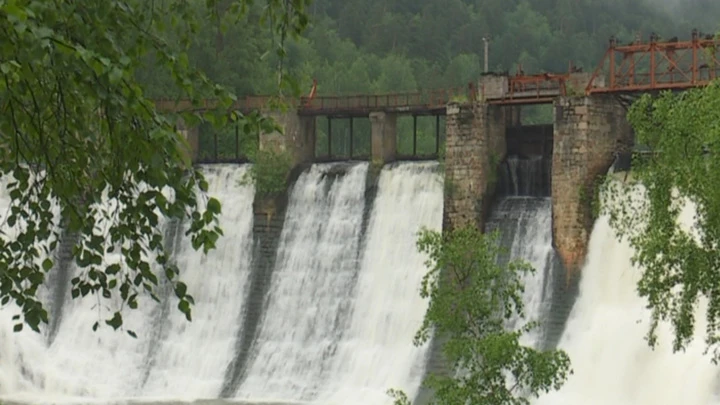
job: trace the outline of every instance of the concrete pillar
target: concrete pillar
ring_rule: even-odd
[[[314,116],[299,116],[296,111],[291,110],[284,113],[274,112],[265,112],[265,114],[273,118],[283,130],[283,133],[276,132],[260,134],[259,145],[260,150],[274,149],[278,151],[288,151],[292,157],[293,163],[293,167],[304,164],[311,163],[314,159],[315,143],[315,123],[316,121]]]
[[[179,118],[176,124],[176,128],[178,132],[184,137],[187,145],[185,152],[188,159],[193,163],[197,161],[199,156],[199,128],[197,127],[187,128],[183,120]]]
[[[391,114],[383,112],[372,112],[369,116],[371,124],[371,145],[372,163],[380,165],[395,161],[397,152],[397,133],[396,124],[397,118],[396,114]]]
[[[554,104],[555,116],[553,140],[552,182],[553,241],[567,272],[567,283],[578,273],[584,262],[589,238],[594,221],[592,207],[597,185],[612,164],[618,151],[627,148],[632,142],[632,131],[626,120],[624,108],[611,96],[565,97],[557,99]]]
[[[506,125],[508,127],[518,127],[522,126],[521,117],[521,110],[522,110],[520,106],[507,106],[503,108],[505,109]]]
[[[448,104],[446,111],[445,191],[443,227],[447,230],[474,224],[482,229],[487,211],[492,201],[498,166],[506,154],[505,131],[505,111],[501,107],[478,102],[468,106],[455,103]]]

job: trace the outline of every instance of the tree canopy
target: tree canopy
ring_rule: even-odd
[[[421,296],[429,300],[428,307],[423,323],[415,338],[415,345],[426,344],[432,337],[443,342],[442,353],[451,375],[431,375],[424,383],[434,392],[434,404],[475,404],[514,405],[529,404],[528,397],[561,387],[570,372],[570,360],[564,352],[558,350],[540,351],[521,343],[521,337],[538,325],[535,320],[524,320],[522,293],[524,289],[522,278],[526,273],[536,271],[524,262],[512,261],[505,265],[498,264],[497,259],[501,248],[496,234],[484,234],[473,225],[443,233],[427,230],[421,231],[417,244],[420,251],[428,255],[427,272],[423,279],[420,291]],[[390,394],[394,396],[398,405],[410,405],[410,400],[400,391],[391,390]],[[510,328],[510,321],[517,325]]]
[[[0,300],[3,304],[14,301],[21,309],[15,329],[20,331],[24,323],[36,331],[49,317],[36,295],[53,263],[50,255],[58,245],[60,221],[65,232],[82,234],[72,253],[82,273],[72,279],[72,297],[94,294],[116,303],[105,322],[116,329],[122,325],[121,306],[136,307],[143,293],[152,296],[161,276],[172,283],[180,310],[190,319],[193,300],[164,251],[162,221],[174,219],[190,221],[188,234],[195,249],[210,250],[222,232],[216,221],[221,210],[220,202],[205,195],[208,186],[200,171],[193,169],[187,157],[186,143],[174,128],[180,118],[190,125],[202,119],[220,122],[228,117],[220,110],[236,97],[189,61],[188,52],[200,25],[213,20],[229,26],[245,26],[249,14],[259,7],[249,0],[163,1],[113,0],[94,2],[0,0],[0,28],[4,39],[0,47],[0,176],[6,179],[11,205],[3,221],[16,232],[0,239]],[[265,48],[283,57],[285,38],[296,37],[307,26],[306,0],[267,0],[252,26],[259,30],[264,26],[276,40]],[[142,80],[142,71],[150,70],[170,79],[173,93],[194,99],[211,96],[220,102],[218,111],[180,116],[158,113]],[[269,122],[255,115],[255,129]],[[251,118],[238,115],[240,122]]]
[[[621,237],[625,237],[635,250],[634,262],[643,270],[638,286],[639,295],[647,298],[649,307],[652,311],[652,321],[648,336],[651,346],[657,342],[656,332],[660,322],[669,321],[674,329],[673,350],[682,350],[695,337],[701,301],[707,300],[705,339],[709,349],[713,350],[715,360],[720,359],[720,251],[720,162],[717,158],[720,151],[720,85],[717,81],[707,87],[676,94],[667,92],[656,98],[646,94],[631,107],[628,117],[635,131],[637,144],[647,146],[651,153],[636,156],[630,178],[623,183],[610,178],[604,187],[612,202],[601,208],[610,215],[611,223]],[[688,223],[687,212],[693,212],[692,224]]]
[[[701,0],[677,2],[677,8],[661,7],[654,0],[571,0],[315,0],[307,9],[310,18],[308,28],[301,37],[287,41],[285,66],[306,93],[310,90],[313,77],[318,81],[318,94],[380,93],[463,86],[477,78],[483,67],[483,36],[490,39],[489,66],[491,70],[513,72],[519,62],[528,74],[541,71],[565,72],[570,61],[589,72],[595,68],[607,48],[609,38],[614,35],[623,43],[631,42],[638,33],[647,40],[652,32],[666,39],[676,36],[688,38],[693,28],[714,33],[719,23],[711,18],[720,11],[717,1]],[[275,54],[266,54],[274,37],[254,24],[237,24],[220,34],[218,19],[199,20],[198,30],[188,54],[192,63],[203,69],[215,81],[225,85],[237,94],[271,94],[277,82],[273,68],[280,62]],[[169,78],[162,76],[162,72],[150,70],[143,73],[148,91],[158,96],[167,94]],[[258,7],[249,11],[253,16],[262,12]]]

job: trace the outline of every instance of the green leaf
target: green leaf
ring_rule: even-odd
[[[185,300],[180,300],[178,304],[178,309],[184,314],[185,314],[187,320],[189,321],[193,320],[191,318],[191,311],[189,302]]]
[[[175,293],[178,298],[183,299],[185,296],[187,292],[187,287],[185,283],[181,282],[177,282],[175,285]]]
[[[108,320],[105,321],[106,324],[112,327],[116,330],[120,328],[122,326],[123,322],[122,316],[119,312],[115,312],[112,318]]]
[[[48,258],[46,258],[42,263],[42,267],[44,271],[48,271],[52,268],[53,264],[52,260]]]
[[[118,273],[121,269],[120,265],[116,263],[115,263],[108,266],[107,267],[105,271],[106,274],[109,275],[114,275]]]
[[[213,198],[209,198],[207,205],[207,210],[212,213],[217,215],[221,213],[221,205],[219,201],[217,199]]]

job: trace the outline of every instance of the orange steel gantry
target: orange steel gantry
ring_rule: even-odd
[[[690,41],[678,41],[676,37],[668,41],[661,42],[655,34],[651,35],[649,42],[643,43],[639,41],[626,45],[619,45],[615,39],[611,38],[609,47],[586,88],[586,94],[605,93],[649,92],[664,90],[678,90],[704,86],[720,75],[720,40],[712,35],[702,35],[694,29]],[[604,85],[598,85],[598,78],[604,76],[607,80]]]

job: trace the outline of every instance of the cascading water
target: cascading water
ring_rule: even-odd
[[[673,354],[671,349],[672,335],[668,324],[661,324],[658,347],[652,351],[644,338],[648,330],[650,315],[644,299],[640,298],[636,290],[641,271],[631,264],[632,250],[626,242],[618,240],[605,215],[596,220],[590,240],[588,255],[582,273],[579,296],[568,320],[566,329],[560,341],[559,348],[566,350],[571,359],[574,372],[560,391],[547,394],[536,401],[536,405],[671,405],[682,404],[697,405],[718,404],[718,377],[720,368],[711,364],[709,355],[704,355],[704,343],[700,340],[693,341],[685,352]],[[704,334],[704,303],[696,310],[696,336]],[[680,218],[681,226],[689,227],[693,217],[692,209],[686,207]]]
[[[220,353],[224,347],[233,347],[239,308],[237,304],[243,298],[242,280],[246,275],[249,248],[242,247],[248,243],[252,220],[252,189],[238,184],[247,168],[229,166],[208,170],[208,178],[211,188],[224,204],[222,218],[235,226],[225,226],[225,235],[217,249],[201,260],[199,253],[191,253],[186,245],[176,256],[181,273],[198,305],[194,310],[195,318],[192,324],[176,322],[176,314],[160,312],[149,300],[141,300],[138,310],[124,312],[124,327],[137,331],[137,340],[105,327],[93,333],[91,329],[94,322],[107,316],[106,303],[93,296],[72,300],[67,296],[57,334],[50,344],[42,335],[27,331],[12,335],[9,318],[14,312],[12,307],[4,307],[0,314],[3,320],[0,353],[0,390],[5,398],[45,404],[60,401],[89,402],[94,399],[106,403],[125,398],[158,394],[164,398],[202,396],[214,396],[219,385],[231,353]],[[118,258],[108,254],[104,259],[109,263]],[[164,328],[166,333],[158,334],[158,328]]]
[[[524,293],[525,315],[525,321],[538,321],[545,318],[549,310],[552,297],[556,258],[552,243],[552,227],[551,202],[550,198],[513,196],[501,199],[492,211],[486,229],[490,231],[495,230],[499,231],[500,243],[507,252],[499,260],[506,263],[510,260],[521,260],[531,265],[535,271],[525,276],[524,281],[525,289]],[[533,346],[541,345],[543,327],[542,323],[540,328],[536,328],[529,334],[523,336],[524,343]],[[518,320],[513,320],[509,326],[513,327]]]
[[[419,228],[441,229],[443,189],[437,163],[403,163],[384,168],[377,182],[376,197],[368,202],[368,164],[315,165],[300,177],[292,190],[264,311],[259,316],[260,324],[233,398],[253,403],[274,400],[323,404],[386,404],[392,401],[386,394],[387,388],[400,388],[414,396],[424,372],[427,347],[414,348],[411,340],[421,321],[427,304],[418,295],[419,282],[425,272],[424,259],[415,246]],[[212,194],[222,200],[224,236],[207,258],[192,250],[183,238],[171,252],[196,302],[191,323],[186,322],[172,304],[154,305],[148,300],[141,301],[139,310],[124,312],[125,325],[138,333],[138,340],[105,327],[94,333],[90,329],[99,316],[96,297],[71,300],[67,291],[54,338],[30,332],[11,333],[11,307],[0,311],[2,322],[0,352],[0,390],[3,400],[36,403],[109,403],[188,400],[217,398],[228,381],[228,367],[238,353],[238,339],[242,334],[245,300],[250,293],[253,216],[253,189],[239,183],[248,168],[229,166],[205,167]],[[169,223],[168,237],[182,232],[182,225]],[[173,295],[169,286],[161,286],[160,293],[166,297]],[[52,308],[54,295],[48,294]],[[118,260],[110,255],[105,261]],[[69,272],[79,271],[70,265]]]
[[[507,157],[499,169],[500,180],[498,186],[498,195],[533,196],[537,197],[550,195],[551,161],[547,156],[537,155],[522,158],[515,155]]]
[[[351,405],[392,403],[386,394],[388,388],[404,389],[411,399],[415,396],[424,373],[427,347],[416,348],[412,344],[412,339],[422,322],[427,303],[419,297],[419,284],[426,271],[424,264],[425,257],[417,251],[416,242],[421,227],[439,231],[442,225],[443,183],[436,163],[403,163],[383,170],[379,179],[378,189],[363,250],[361,270],[352,302],[353,316],[338,348],[332,371],[333,376],[322,399],[326,403]]]
[[[352,293],[358,270],[357,258],[365,200],[365,186],[368,164],[360,164],[350,167],[344,176],[333,164],[316,165],[301,175],[292,190],[282,233],[266,309],[253,355],[237,397],[244,399],[290,401],[312,400],[325,385],[328,368],[350,309],[348,298]]]
[[[217,249],[204,256],[193,250],[188,239],[184,238],[179,250],[173,253],[182,277],[195,301],[192,322],[187,322],[184,316],[173,306],[163,309],[161,317],[161,339],[151,350],[147,367],[149,372],[142,390],[137,393],[144,397],[170,397],[184,400],[216,397],[223,382],[226,368],[234,353],[235,340],[240,324],[243,300],[246,294],[251,262],[253,213],[252,208],[254,189],[243,182],[249,166],[224,165],[203,167],[209,186],[208,193],[222,202],[222,212],[220,219],[224,235],[218,242]]]
[[[393,387],[407,389],[412,395],[423,373],[425,348],[414,348],[412,338],[421,322],[426,307],[416,291],[424,270],[423,259],[415,247],[417,232],[424,226],[439,230],[442,217],[442,181],[437,172],[438,163],[411,163],[385,168],[380,175],[377,194],[364,238],[360,232],[366,206],[365,197],[367,164],[353,166],[341,177],[334,178],[327,172],[338,171],[330,165],[317,165],[301,176],[293,190],[282,236],[274,278],[255,356],[237,396],[246,401],[306,402],[324,404],[380,404],[392,402],[385,390]]]
[[[498,259],[500,263],[504,264],[511,260],[520,260],[532,266],[535,271],[525,276],[524,287],[525,321],[540,321],[547,317],[552,299],[555,277],[559,270],[557,257],[552,246],[552,205],[550,195],[548,170],[550,161],[545,157],[539,155],[521,159],[516,156],[509,156],[501,166],[499,177],[498,201],[494,205],[490,213],[486,227],[487,232],[497,231],[504,251]],[[541,322],[541,326],[523,337],[523,343],[540,348],[544,343],[548,325]],[[509,321],[508,327],[516,326],[518,319]]]

